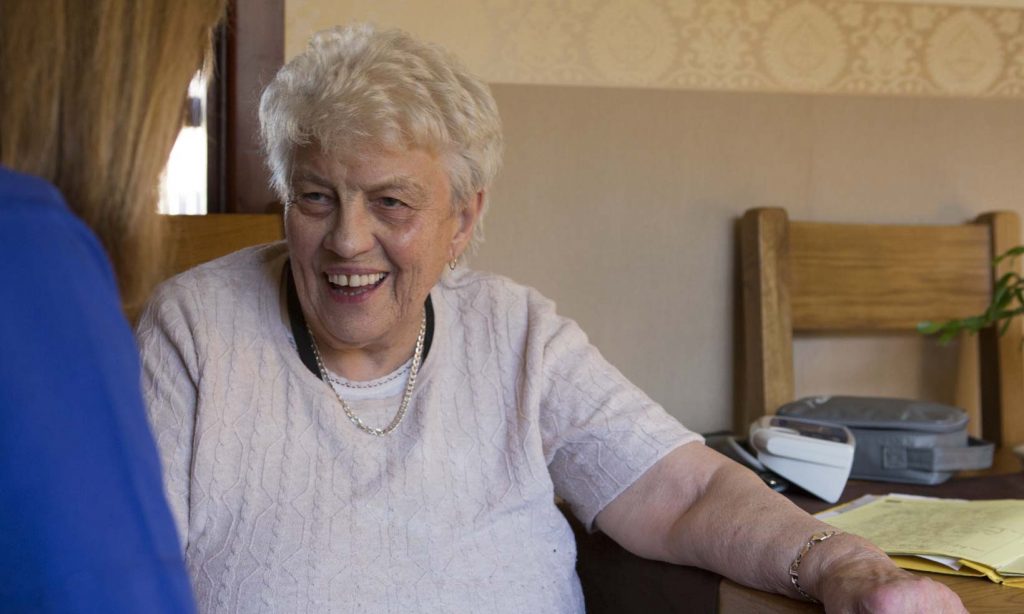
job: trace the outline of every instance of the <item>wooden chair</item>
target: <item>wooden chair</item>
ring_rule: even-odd
[[[1020,242],[1020,224],[1016,213],[1000,212],[981,215],[972,223],[953,226],[896,226],[791,222],[783,208],[764,208],[747,211],[741,221],[740,236],[743,314],[744,380],[734,428],[743,433],[751,421],[794,399],[793,334],[800,332],[852,332],[913,331],[921,320],[939,321],[977,315],[989,305],[996,276],[1020,267],[1006,260],[993,272],[992,258]],[[983,331],[979,340],[982,436],[1002,446],[1024,442],[1024,350],[1021,319],[1015,318],[1003,336],[992,330]]]
[[[168,241],[171,251],[167,269],[168,277],[205,262],[249,246],[280,240],[284,237],[281,216],[276,214],[210,214],[194,216],[163,216],[168,228]]]

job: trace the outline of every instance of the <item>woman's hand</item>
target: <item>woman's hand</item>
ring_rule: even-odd
[[[835,537],[837,552],[826,552],[825,543],[818,544],[824,559],[818,567],[812,593],[820,597],[828,613],[961,614],[967,613],[959,598],[950,588],[927,577],[898,568],[887,556],[859,538],[844,535]]]

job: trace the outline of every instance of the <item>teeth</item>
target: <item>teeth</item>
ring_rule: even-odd
[[[377,274],[353,275],[328,275],[328,279],[330,283],[338,286],[355,288],[372,285],[377,283],[385,277],[386,273],[375,273]]]

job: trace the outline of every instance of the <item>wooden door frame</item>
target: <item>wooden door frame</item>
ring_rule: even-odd
[[[269,173],[264,164],[259,142],[258,106],[262,90],[284,63],[284,0],[229,0],[226,20],[216,31],[214,42],[215,67],[208,94],[208,169],[207,173],[208,209],[209,213],[266,213],[278,210],[279,204],[269,185]]]

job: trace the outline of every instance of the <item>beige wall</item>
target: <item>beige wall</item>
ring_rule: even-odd
[[[704,431],[729,427],[733,399],[734,221],[747,207],[786,206],[794,217],[806,219],[924,223],[960,222],[984,210],[1011,209],[1024,213],[1024,105],[1013,89],[1021,28],[998,36],[1000,75],[969,95],[935,91],[930,96],[847,94],[842,76],[817,90],[769,83],[759,90],[711,83],[705,92],[668,84],[621,87],[611,81],[555,86],[539,74],[519,80],[491,78],[481,58],[504,57],[505,49],[485,53],[493,37],[508,45],[514,23],[493,17],[559,7],[614,4],[606,1],[565,3],[486,0],[471,2],[479,11],[441,11],[439,2],[342,3],[325,0],[289,0],[287,46],[294,53],[311,30],[358,17],[404,26],[458,50],[491,81],[504,119],[507,142],[506,166],[494,189],[486,242],[474,264],[537,287],[558,302],[561,312],[577,319],[612,362],[692,428]],[[801,340],[797,349],[798,393],[845,392],[914,395],[953,400],[955,351],[910,338]],[[925,8],[936,16],[969,15],[982,21],[1013,20],[1021,11],[876,3],[818,2],[828,15],[854,3],[868,16],[881,9],[909,19],[910,11]],[[643,2],[662,10],[690,4],[699,11],[713,6],[766,7],[777,14],[799,3],[786,0],[694,2]],[[586,25],[560,22],[570,37],[585,37]],[[941,85],[927,71],[921,73],[936,89]],[[673,29],[691,23],[672,17]],[[939,376],[925,375],[937,365]]]
[[[445,45],[488,81],[504,83],[595,85],[667,88],[860,94],[1024,97],[1024,2],[1005,0],[963,3],[871,2],[844,0],[289,0],[286,9],[286,51],[289,56],[300,51],[311,34],[320,29],[355,19],[401,28]]]

